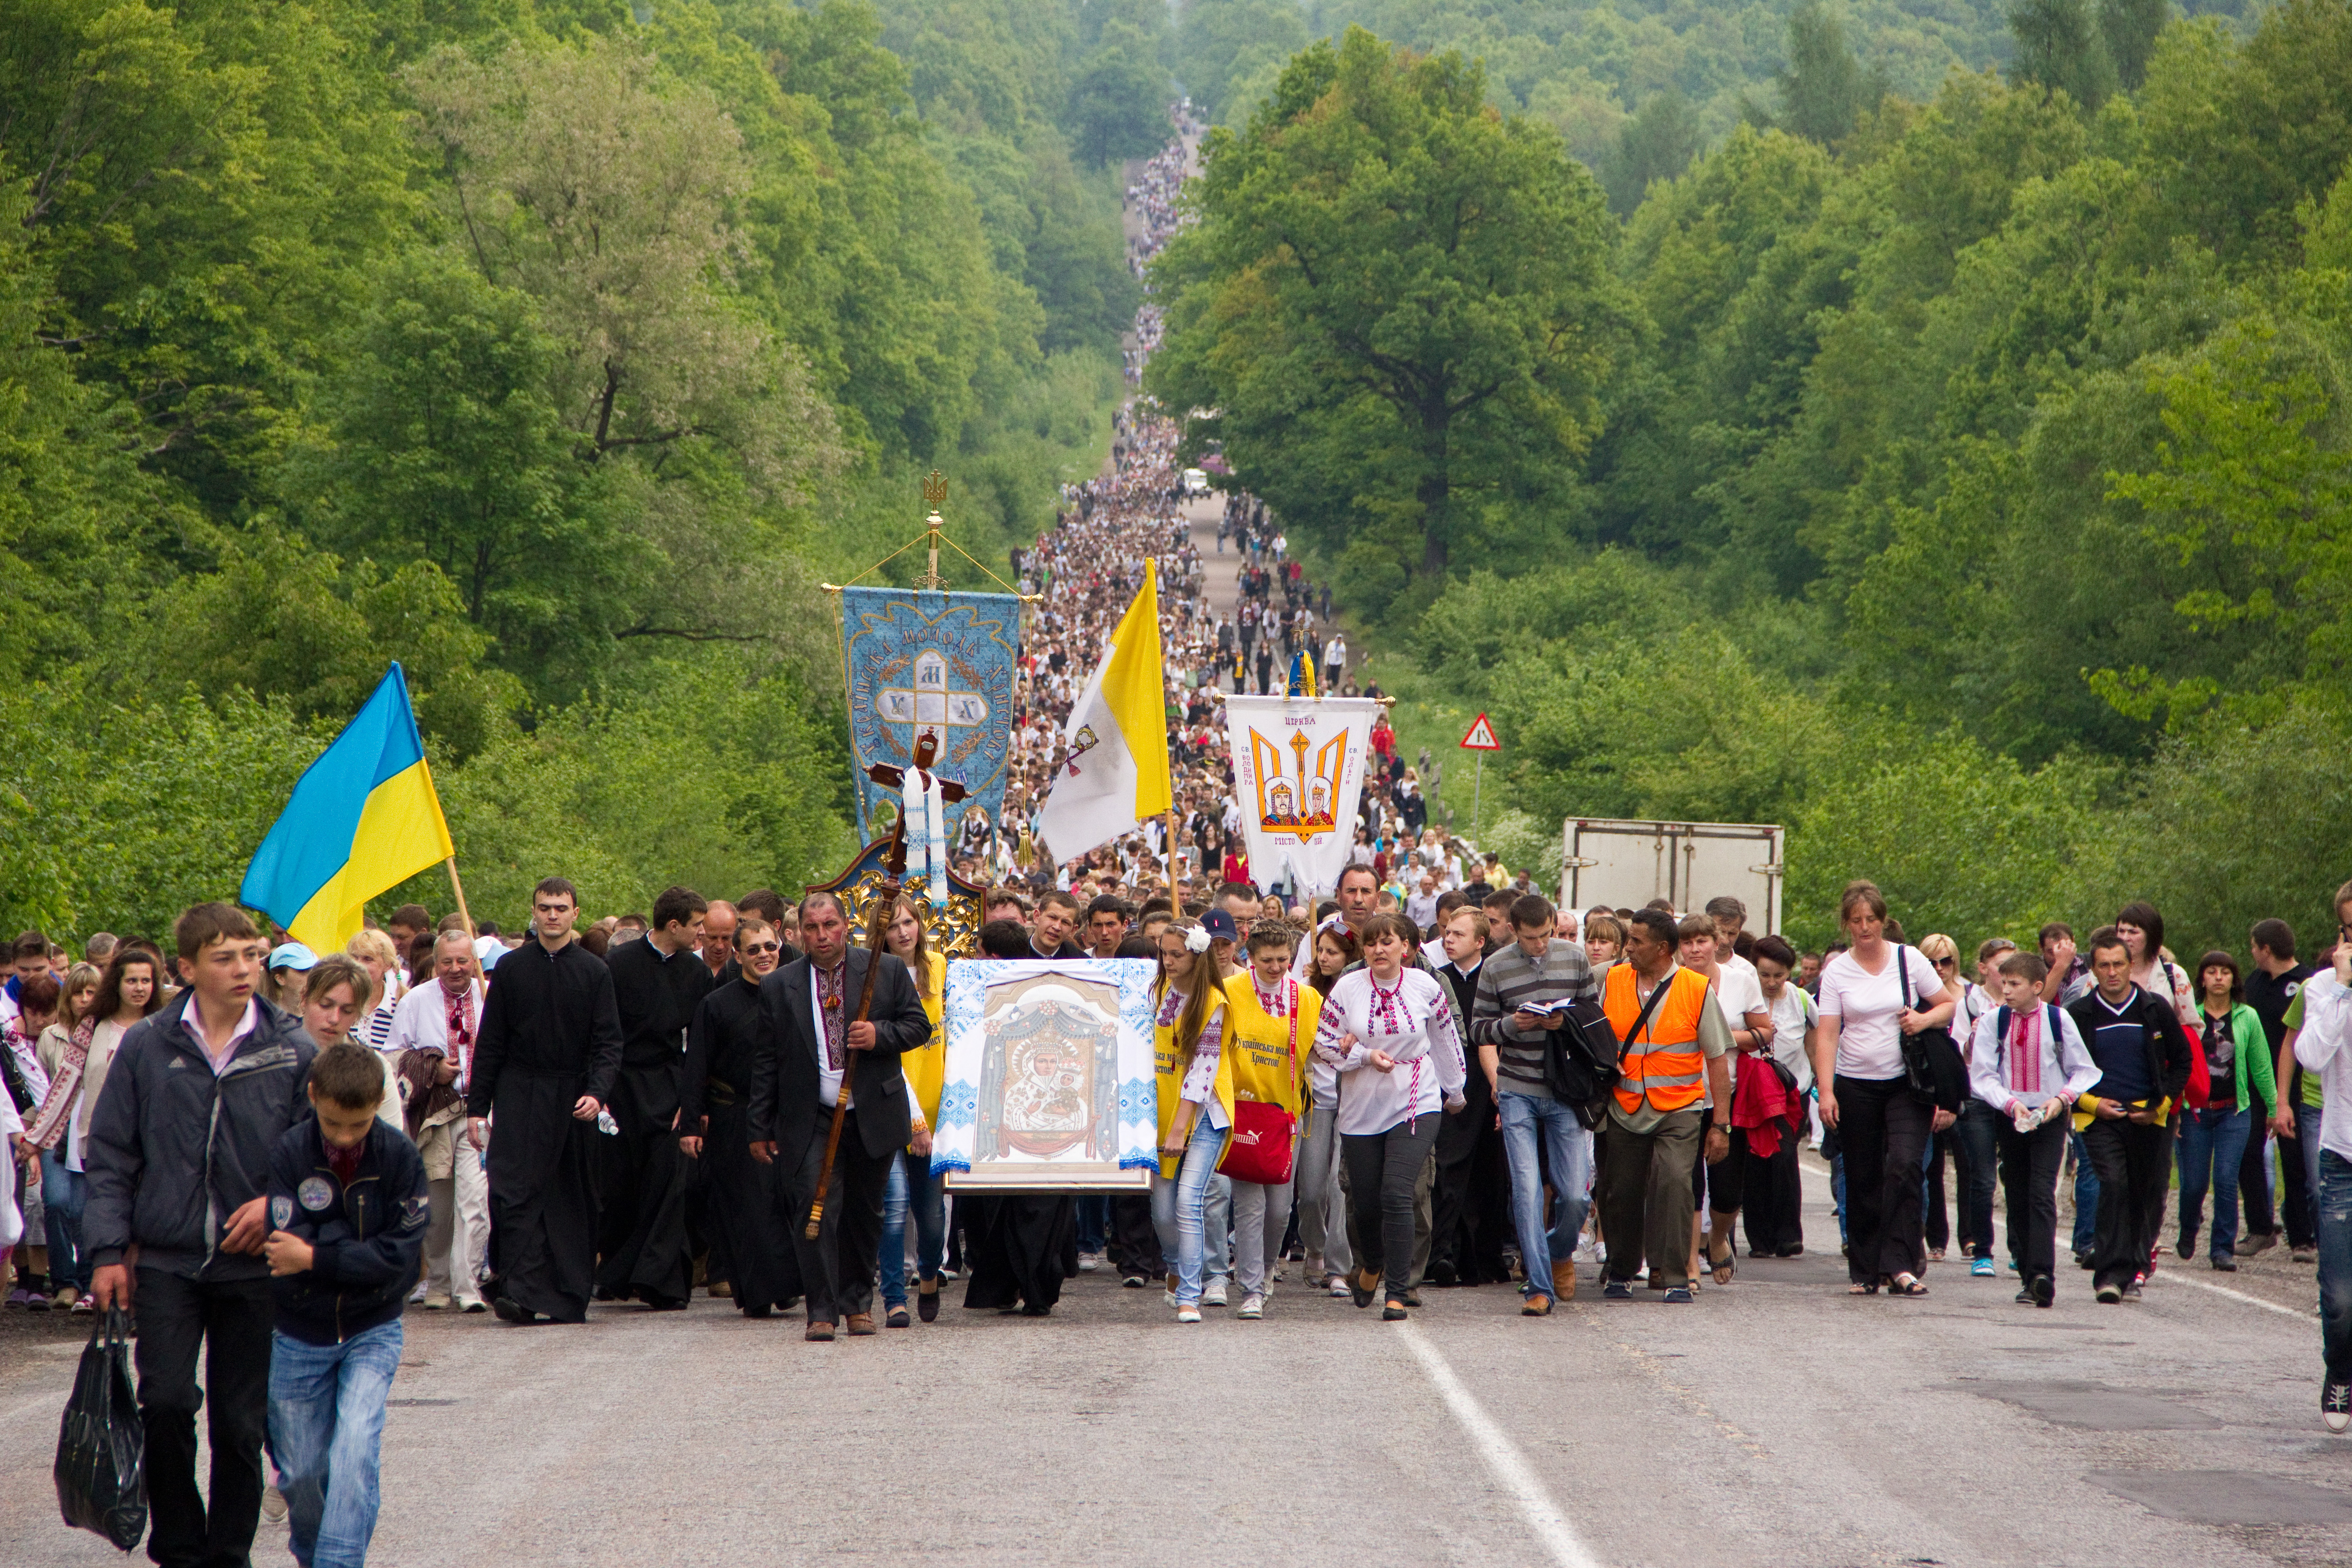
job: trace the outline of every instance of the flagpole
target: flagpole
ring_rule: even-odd
[[[461,919],[465,923],[466,931],[469,940],[478,935],[467,909],[454,855],[446,858],[445,865],[447,871]]]

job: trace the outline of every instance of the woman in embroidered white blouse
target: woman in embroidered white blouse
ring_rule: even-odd
[[[1403,1320],[1412,1253],[1415,1184],[1437,1136],[1440,1110],[1453,1114],[1465,1108],[1465,1059],[1446,986],[1422,970],[1405,967],[1419,935],[1399,915],[1375,914],[1360,933],[1367,966],[1341,976],[1326,999],[1313,1054],[1338,1070],[1338,1122],[1360,1256],[1349,1282],[1355,1304],[1365,1308],[1384,1287],[1383,1321]]]

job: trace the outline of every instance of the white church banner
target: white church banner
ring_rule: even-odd
[[[1229,696],[1225,700],[1236,794],[1253,876],[1261,886],[1297,879],[1317,895],[1332,890],[1352,844],[1369,737],[1381,706],[1377,700]]]

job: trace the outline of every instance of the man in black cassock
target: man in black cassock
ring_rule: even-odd
[[[1057,1301],[1066,1279],[1076,1272],[1076,1197],[1068,1195],[1035,1194],[957,1195],[955,1214],[964,1235],[968,1279],[965,1307],[1045,1317]],[[990,958],[1031,958],[1041,956],[1033,946],[1033,933],[1013,921],[992,921],[977,933],[983,953]]]
[[[814,892],[803,901],[801,936],[807,956],[770,974],[761,986],[761,1026],[752,1076],[748,1130],[753,1158],[779,1164],[790,1199],[790,1227],[808,1303],[806,1339],[831,1342],[838,1323],[854,1335],[874,1332],[871,1307],[887,1167],[913,1133],[900,1055],[928,1043],[932,1027],[905,964],[893,955],[851,947],[844,907],[831,893]],[[806,1238],[804,1226],[818,1193],[832,1119],[845,1079],[851,1093],[816,1239]],[[869,1017],[856,1021],[868,965],[877,965]]]
[[[551,877],[533,889],[533,936],[499,959],[482,1014],[467,1102],[475,1144],[488,1148],[494,1310],[509,1322],[583,1321],[594,1274],[598,1202],[592,1173],[593,1126],[620,1066],[622,1036],[610,972],[572,938],[578,896],[569,880]]]
[[[709,1184],[704,1214],[711,1278],[728,1279],[737,1307],[749,1317],[766,1318],[774,1308],[791,1306],[802,1294],[797,1259],[791,1239],[787,1202],[778,1165],[752,1159],[748,1131],[749,1092],[760,1033],[760,984],[781,965],[782,938],[766,919],[743,913],[733,938],[734,959],[720,972],[724,978],[699,1004],[690,1030],[681,1091],[681,1149],[708,1172]]]
[[[700,951],[707,901],[691,889],[673,886],[656,897],[646,938],[613,947],[607,954],[623,1034],[623,1057],[609,1106],[620,1131],[602,1146],[604,1184],[596,1295],[600,1300],[636,1298],[656,1310],[683,1310],[691,1292],[691,1266],[685,1215],[688,1162],[680,1151],[680,1086],[688,1027],[714,980]]]

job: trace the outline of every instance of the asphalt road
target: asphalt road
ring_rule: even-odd
[[[1108,1273],[1080,1277],[1050,1320],[946,1310],[937,1324],[822,1346],[802,1342],[797,1320],[751,1322],[712,1300],[674,1316],[599,1307],[586,1327],[527,1329],[414,1310],[386,1435],[378,1563],[901,1563],[929,1553],[960,1564],[1447,1563],[1607,1564],[2311,1564],[2352,1562],[2352,1446],[2318,1424],[2316,1323],[2307,1314],[2309,1271],[2281,1264],[2257,1291],[2167,1267],[2137,1306],[2098,1307],[2076,1274],[2052,1311],[2015,1306],[2012,1283],[1937,1265],[1927,1300],[1846,1299],[1833,1245],[1795,1260],[1754,1263],[1689,1307],[1600,1303],[1592,1288],[1547,1320],[1522,1320],[1505,1289],[1425,1290],[1429,1308],[1400,1326],[1297,1287],[1278,1288],[1265,1321],[1176,1325],[1156,1291],[1123,1291]],[[0,1342],[0,1536],[6,1561],[61,1568],[122,1561],[98,1540],[58,1525],[47,1472],[84,1321],[11,1315]],[[283,1532],[264,1525],[255,1561],[281,1562]],[[1808,1227],[1816,1243],[1835,1232],[1817,1189]]]

